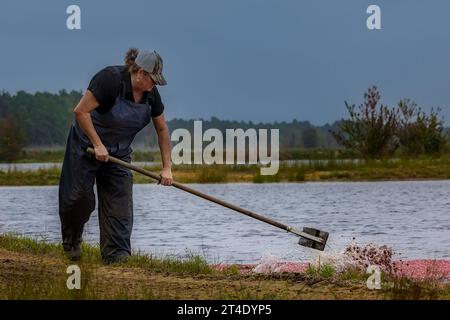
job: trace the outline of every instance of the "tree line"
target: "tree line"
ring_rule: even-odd
[[[61,90],[57,93],[37,92],[33,94],[22,91],[18,91],[14,96],[7,92],[0,92],[0,161],[13,161],[23,147],[43,148],[54,147],[64,147],[70,127],[74,121],[73,109],[82,97],[82,92]],[[256,123],[249,121],[235,121],[221,120],[213,116],[208,120],[203,119],[203,129],[216,128],[224,132],[228,128],[241,128],[245,130],[249,128],[280,129],[280,149],[317,148],[334,148],[338,146],[329,129],[337,128],[337,124],[321,126],[315,126],[307,121],[294,120],[290,122]],[[133,145],[138,148],[158,148],[157,137],[152,125],[148,125],[137,136]],[[175,118],[167,121],[170,131],[180,128],[187,128],[192,134],[195,119],[188,120]]]
[[[409,155],[432,154],[439,154],[448,144],[443,119],[439,118],[439,109],[427,114],[411,100],[403,99],[396,108],[390,108],[379,103],[381,97],[377,87],[372,87],[364,94],[364,102],[358,106],[345,104],[350,117],[322,126],[315,126],[307,121],[299,121],[295,119],[289,122],[257,123],[250,121],[239,121],[221,120],[215,117],[203,121],[203,129],[216,128],[224,132],[228,128],[241,128],[245,130],[251,128],[280,129],[280,150],[317,149],[345,149],[356,156],[371,158],[390,156],[399,150]],[[0,161],[13,161],[24,147],[64,147],[70,127],[74,121],[73,109],[82,96],[82,92],[61,90],[57,93],[37,92],[33,94],[19,90],[14,96],[6,92],[0,92]],[[138,148],[158,148],[157,137],[152,125],[150,125],[139,133],[133,145]],[[188,129],[192,134],[195,119],[188,120],[175,118],[167,121],[170,131],[180,128]]]

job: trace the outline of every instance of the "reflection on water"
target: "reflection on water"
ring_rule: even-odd
[[[359,244],[370,242],[389,245],[405,259],[418,258],[429,258],[450,259],[450,245],[450,181],[432,181],[410,182],[385,182],[274,184],[204,184],[191,186],[199,190],[293,226],[311,226],[330,232],[329,250],[341,250],[355,237]],[[296,237],[276,228],[171,187],[149,185],[134,185],[134,225],[132,241],[133,248],[159,255],[193,252],[203,255],[211,262],[247,263],[256,262],[264,255],[271,253],[283,260],[290,261],[307,260],[310,256],[309,249],[298,246]],[[0,187],[0,232],[14,231],[28,235],[40,235],[51,241],[59,241],[60,233],[57,200],[57,187]],[[86,227],[84,239],[92,243],[98,243],[98,222],[95,210]]]

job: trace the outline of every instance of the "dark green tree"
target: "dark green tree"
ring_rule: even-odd
[[[404,99],[398,103],[399,115],[399,124],[397,132],[397,135],[401,150],[405,155],[412,156],[417,156],[421,154],[434,155],[440,154],[444,149],[447,142],[446,135],[444,128],[444,120],[439,115],[440,109],[436,110],[432,109],[430,114],[426,114],[416,103],[408,99]]]
[[[21,152],[25,142],[25,138],[23,133],[17,124],[13,117],[7,117],[0,120],[0,161],[12,162],[17,159],[21,156]]]
[[[308,127],[310,128],[305,128],[302,132],[302,136],[303,144],[304,148],[309,149],[316,148],[318,147],[319,139],[317,131],[317,129],[313,127]]]
[[[349,118],[341,121],[339,125],[339,130],[331,132],[339,144],[352,151],[364,158],[382,158],[392,155],[398,147],[396,136],[397,118],[397,111],[389,108],[379,103],[381,96],[377,87],[373,86],[367,90],[364,96],[364,102],[357,107],[344,102],[349,113]]]

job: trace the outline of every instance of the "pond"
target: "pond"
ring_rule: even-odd
[[[358,243],[385,244],[391,246],[401,259],[429,258],[434,259],[450,259],[450,181],[405,181],[401,182],[349,182],[250,184],[233,183],[223,184],[190,184],[193,188],[276,220],[299,228],[305,226],[313,227],[330,232],[328,252],[342,250],[355,238]],[[213,263],[255,263],[269,253],[284,261],[304,261],[310,258],[311,250],[299,246],[297,236],[174,188],[150,184],[136,184],[134,188],[134,224],[132,243],[134,249],[158,255],[184,255],[188,253],[200,254]],[[55,242],[60,240],[60,225],[58,213],[58,190],[56,186],[42,187],[0,187],[0,233],[17,232],[25,235],[42,237]],[[95,210],[85,228],[84,240],[96,244],[99,240],[97,212]]]

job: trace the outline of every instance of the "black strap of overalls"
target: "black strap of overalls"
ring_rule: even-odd
[[[125,84],[123,80],[121,80],[120,84],[119,95],[117,96],[124,98],[125,98]]]

